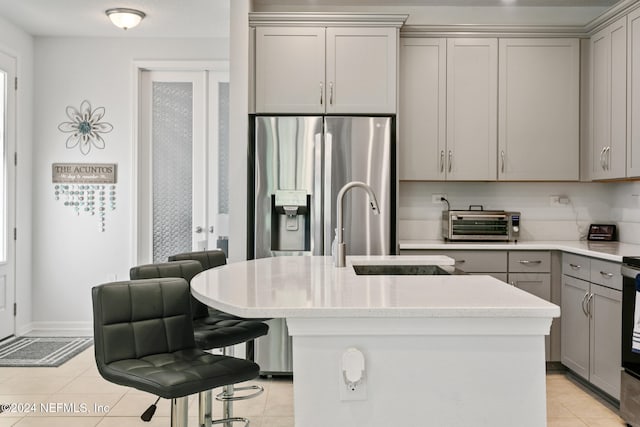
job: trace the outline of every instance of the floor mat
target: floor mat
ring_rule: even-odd
[[[56,367],[61,365],[93,344],[93,339],[89,337],[18,337],[0,345],[0,367]]]

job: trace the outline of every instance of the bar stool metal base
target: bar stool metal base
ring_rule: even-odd
[[[259,395],[264,392],[264,387],[256,385],[236,387],[232,384],[223,387],[223,391],[216,396],[216,400],[223,402],[223,417],[226,419],[233,419],[233,401],[250,399]],[[234,346],[228,346],[223,348],[223,355],[230,356],[234,356]],[[236,396],[234,391],[245,391],[248,390],[255,390],[255,392],[246,395]],[[233,427],[230,421],[223,427]]]
[[[180,398],[175,398],[171,400],[171,427],[188,427],[188,397],[182,397]]]
[[[233,423],[240,422],[244,423],[245,427],[249,426],[250,422],[248,419],[240,417],[232,417],[231,415],[223,414],[224,418],[215,420],[212,419],[212,394],[211,390],[210,390],[199,393],[199,427],[210,427],[216,424],[224,424],[231,427]],[[175,426],[179,427],[183,426]]]

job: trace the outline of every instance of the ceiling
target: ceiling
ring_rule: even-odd
[[[124,36],[149,37],[229,37],[229,5],[231,0],[0,0],[0,15],[32,35],[39,36],[87,36],[110,37]],[[125,31],[114,26],[105,15],[105,9],[123,7],[142,10],[147,16],[138,27]]]
[[[0,0],[0,15],[34,36],[138,37],[229,37],[229,10],[230,0]],[[294,8],[335,6],[450,6],[473,7],[478,6],[533,7],[610,7],[618,0],[345,0],[253,0],[256,8],[273,6],[278,7],[290,6]],[[146,13],[147,17],[138,27],[125,31],[113,26],[105,15],[104,10],[115,7],[125,7],[138,9]]]
[[[282,5],[307,6],[364,6],[368,5],[375,6],[452,6],[477,7],[495,6],[536,7],[610,7],[619,0],[345,0],[254,0],[254,4],[258,6],[278,6]]]

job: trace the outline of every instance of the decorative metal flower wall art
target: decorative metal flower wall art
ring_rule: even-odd
[[[105,149],[105,142],[100,134],[112,132],[113,126],[109,123],[100,121],[105,114],[105,107],[98,107],[93,112],[89,101],[85,100],[81,104],[79,110],[72,106],[66,106],[66,113],[71,121],[67,122],[63,122],[58,125],[58,129],[63,132],[72,134],[66,139],[66,149],[72,149],[79,145],[80,150],[83,155],[87,155],[90,151],[92,145],[99,149]]]

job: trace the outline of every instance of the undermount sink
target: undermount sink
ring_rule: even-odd
[[[447,275],[456,274],[442,268],[442,267],[434,265],[353,265],[356,275]]]

